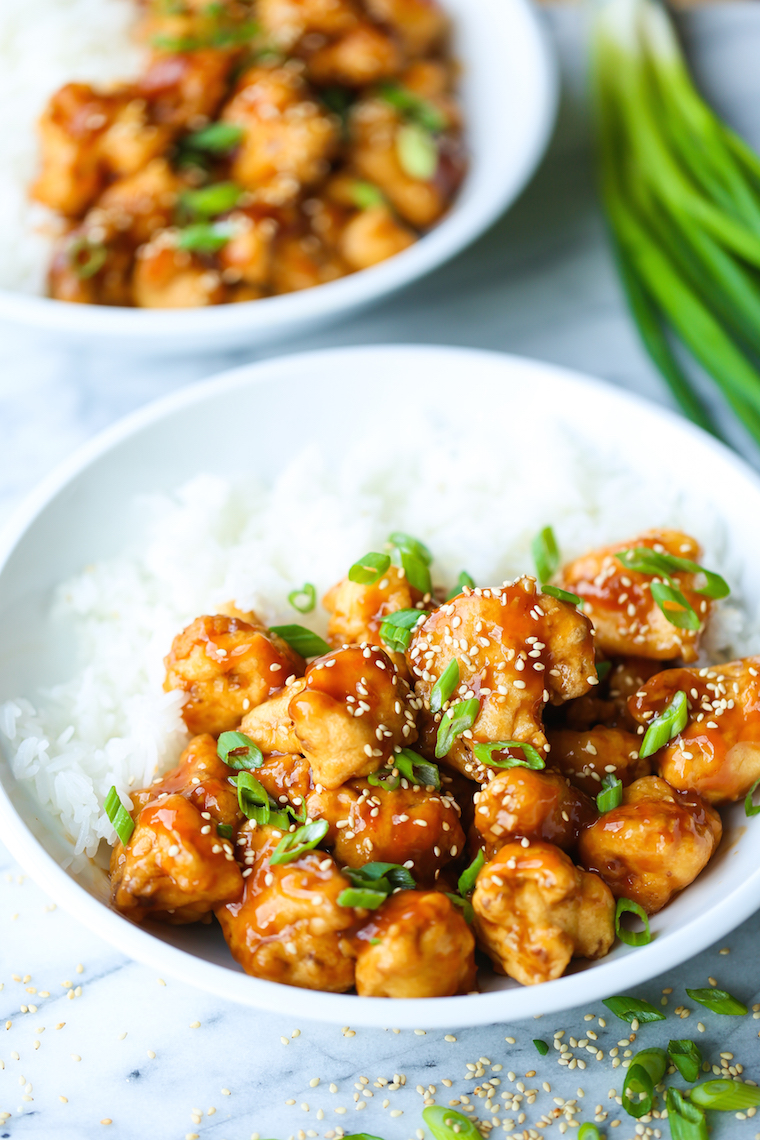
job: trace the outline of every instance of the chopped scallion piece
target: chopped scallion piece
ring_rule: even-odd
[[[627,1071],[621,1092],[622,1106],[627,1113],[637,1119],[650,1113],[654,1105],[654,1084],[646,1068],[636,1063],[634,1058]]]
[[[481,849],[477,854],[472,862],[461,874],[458,881],[458,889],[461,896],[465,897],[469,895],[474,891],[478,875],[485,863],[485,855]]]
[[[295,624],[270,627],[270,632],[275,634],[287,643],[296,653],[305,658],[325,655],[330,652],[330,647],[320,636],[302,626]]]
[[[304,614],[313,611],[316,605],[316,587],[311,583],[307,582],[301,589],[295,590],[288,594],[288,601],[291,606],[299,612]]]
[[[547,584],[542,584],[541,588],[542,592],[561,601],[577,606],[582,606],[582,599],[576,594],[553,585]]]
[[[602,779],[602,789],[596,797],[597,807],[600,813],[605,813],[618,807],[622,803],[623,789],[622,781],[610,773]]]
[[[440,773],[437,765],[427,760],[412,749],[405,748],[393,755],[392,760],[393,765],[408,782],[427,788],[432,787],[439,791],[441,785],[440,780]]]
[[[222,214],[234,208],[243,193],[243,189],[234,182],[221,182],[194,190],[185,191],[180,197],[179,202],[180,208],[184,210],[189,214],[209,218]]]
[[[668,1047],[668,1054],[671,1061],[676,1067],[681,1075],[687,1082],[692,1083],[696,1081],[701,1070],[702,1062],[702,1056],[700,1050],[692,1040],[686,1039],[670,1040]]]
[[[311,822],[284,836],[280,841],[269,859],[271,865],[287,864],[295,860],[308,851],[313,850],[322,840],[330,829],[327,821],[322,819]]]
[[[432,556],[428,548],[421,542],[402,532],[395,532],[388,540],[392,543],[391,558],[393,564],[402,568],[407,580],[412,588],[417,589],[423,596],[432,593],[432,582],[429,567],[432,561]]]
[[[238,731],[230,731],[221,734],[217,743],[217,753],[222,762],[234,769],[239,770],[260,768],[263,763],[263,753],[250,737]]]
[[[721,1015],[740,1016],[746,1015],[748,1011],[747,1006],[742,1003],[727,992],[716,988],[692,989],[686,988],[688,996],[713,1012]]]
[[[474,920],[474,910],[469,899],[462,897],[458,894],[446,892],[446,897],[457,907],[462,910],[463,917],[468,924],[472,924]]]
[[[434,713],[439,712],[450,699],[460,682],[460,669],[458,660],[453,658],[435,684],[431,692],[430,701],[430,710]]]
[[[476,697],[467,700],[458,702],[452,706],[444,713],[438,728],[435,751],[436,758],[440,759],[448,755],[456,737],[471,729],[480,711],[480,704]]]
[[[232,233],[230,227],[219,223],[200,222],[185,227],[179,231],[177,239],[177,247],[183,250],[204,253],[214,253],[221,249],[231,239]]]
[[[222,823],[217,825],[217,831],[219,836],[226,839],[231,839],[233,835],[233,829],[231,825]]]
[[[384,903],[388,896],[383,891],[367,888],[345,888],[338,896],[337,902],[339,906],[347,908],[361,908],[371,910],[376,909]]]
[[[603,1000],[603,1004],[616,1016],[630,1024],[634,1019],[642,1023],[665,1020],[665,1015],[645,1000],[626,996],[616,996]]]
[[[441,110],[434,104],[422,98],[409,89],[396,82],[388,82],[381,85],[380,92],[383,99],[411,121],[416,123],[427,131],[437,133],[445,130],[448,124],[448,120]]]
[[[395,890],[413,890],[417,884],[407,869],[397,864],[377,862],[366,864],[357,868],[344,867],[342,873],[352,883],[352,887],[344,889],[338,897],[338,905],[345,907],[360,907],[371,910],[377,909]]]
[[[419,540],[404,532],[393,532],[389,537],[389,542],[400,551],[405,551],[415,556],[427,566],[431,565],[433,560],[433,556],[429,548]]]
[[[692,1103],[684,1098],[682,1094],[675,1088],[669,1088],[667,1092],[666,1103],[671,1140],[708,1140],[708,1131],[704,1114],[697,1104]]]
[[[597,678],[600,683],[604,681],[610,673],[612,666],[611,661],[600,661],[596,663],[596,668]]]
[[[549,1051],[549,1046],[544,1040],[540,1039],[533,1039],[533,1043],[538,1053],[542,1056],[546,1056]]]
[[[385,205],[386,201],[385,197],[378,187],[370,182],[354,179],[349,186],[349,194],[355,206],[362,211]]]
[[[760,805],[754,805],[753,800],[754,793],[760,784],[760,778],[753,783],[746,797],[744,802],[745,816],[750,817],[760,814]]]
[[[471,575],[465,571],[461,571],[456,586],[454,586],[447,596],[447,602],[462,593],[465,588],[475,589],[475,582]]]
[[[410,644],[413,628],[426,616],[424,612],[416,609],[403,609],[387,615],[381,623],[379,632],[382,640],[391,651],[398,652],[404,652]]]
[[[694,1087],[691,1091],[691,1101],[702,1108],[726,1111],[742,1111],[751,1107],[760,1106],[760,1089],[734,1080],[721,1079],[707,1081]]]
[[[701,628],[701,622],[698,615],[681,591],[674,587],[661,582],[652,581],[650,591],[653,599],[670,624],[678,628],[695,632]]]
[[[531,549],[539,581],[543,583],[548,582],[558,569],[560,562],[560,552],[552,526],[546,526],[534,538],[531,545]]]
[[[705,586],[692,588],[694,592],[713,599],[726,598],[730,593],[730,588],[723,577],[688,559],[680,558],[670,554],[656,551],[648,547],[635,547],[618,552],[615,557],[627,569],[650,575],[661,575],[670,579],[677,570],[705,577]]]
[[[503,769],[508,769],[516,767],[527,767],[537,771],[545,768],[545,762],[535,747],[524,742],[512,740],[485,743],[481,742],[472,743],[474,757],[482,764]],[[506,752],[510,749],[520,749],[524,755],[522,759],[508,755],[500,759],[493,759],[493,752]]]
[[[688,722],[688,702],[686,692],[679,690],[665,709],[649,723],[641,745],[639,757],[643,759],[653,754],[682,732]]]
[[[371,552],[353,564],[349,571],[348,576],[350,581],[364,585],[371,585],[378,581],[391,565],[391,558],[385,553]]]
[[[408,123],[399,127],[396,133],[396,153],[403,171],[411,178],[417,181],[428,182],[432,180],[437,172],[439,161],[438,147],[432,134],[424,128],[414,123]]]
[[[85,236],[80,236],[69,245],[67,253],[69,264],[77,276],[82,279],[88,279],[96,274],[105,264],[108,254],[107,248],[102,244],[94,242]]]
[[[269,796],[261,783],[247,771],[241,771],[234,781],[237,788],[238,802],[241,810],[247,819],[254,819],[258,824],[265,825],[270,822],[271,812],[271,805]]]
[[[630,946],[641,946],[649,944],[652,939],[648,917],[643,908],[636,902],[626,898],[619,898],[616,905],[615,922],[615,931],[620,940]],[[641,931],[631,931],[621,927],[621,918],[624,913],[633,913],[642,920],[645,929]]]
[[[182,142],[190,148],[216,154],[224,154],[229,152],[241,142],[245,133],[243,128],[238,124],[223,122],[216,122],[189,135]]]
[[[122,844],[126,846],[134,830],[135,825],[129,813],[122,803],[115,787],[112,785],[104,801],[104,809]]]
[[[601,1135],[596,1124],[588,1122],[582,1124],[579,1131],[577,1140],[601,1140]]]
[[[430,1130],[434,1140],[482,1140],[482,1135],[473,1121],[454,1109],[437,1105],[424,1108],[422,1114],[423,1120]]]

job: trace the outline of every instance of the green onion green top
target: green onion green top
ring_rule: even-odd
[[[380,93],[382,98],[411,121],[415,123],[428,132],[437,133],[445,130],[448,124],[447,118],[438,107],[397,82],[385,82],[380,87]]]
[[[230,228],[225,224],[220,223],[198,222],[179,230],[177,238],[177,247],[182,250],[210,254],[217,252],[226,245],[232,235]]]
[[[233,182],[221,182],[194,190],[185,191],[180,197],[179,204],[181,208],[191,215],[210,218],[232,210],[244,192],[242,188]]]
[[[708,1133],[706,1121],[702,1109],[684,1098],[676,1088],[668,1088],[666,1098],[666,1103],[671,1140],[708,1140]]]
[[[480,711],[480,702],[475,698],[471,698],[452,705],[443,716],[438,727],[435,751],[436,758],[440,759],[448,755],[456,737],[471,729]]]
[[[104,809],[118,836],[123,845],[126,846],[134,830],[135,825],[129,813],[122,803],[115,787],[112,785],[104,801]]]
[[[430,701],[430,710],[434,713],[438,713],[450,699],[460,682],[460,669],[458,660],[453,658],[435,684],[431,692]]]
[[[465,588],[475,589],[475,581],[467,571],[461,571],[456,584],[449,592],[446,600],[449,601],[463,592]]]
[[[474,891],[479,873],[485,863],[485,855],[481,849],[471,863],[461,874],[458,881],[458,889],[461,896],[466,897]]]
[[[647,945],[652,939],[648,917],[643,908],[635,901],[625,898],[619,898],[616,905],[615,922],[615,931],[621,941],[630,946],[640,946]],[[644,930],[637,932],[631,931],[621,926],[621,917],[626,912],[635,914],[644,923]]]
[[[546,1056],[549,1051],[549,1046],[544,1040],[540,1039],[533,1039],[533,1043],[538,1053],[542,1056]]]
[[[238,124],[223,122],[216,122],[188,135],[182,142],[192,149],[208,152],[214,154],[226,154],[237,146],[242,140],[245,133],[243,128]]]
[[[297,624],[287,624],[285,625],[271,627],[270,631],[278,636],[283,640],[296,652],[305,658],[325,655],[330,652],[330,646],[318,635],[304,627]]]
[[[692,1040],[686,1039],[677,1039],[669,1041],[668,1048],[668,1055],[671,1061],[676,1067],[681,1075],[687,1082],[692,1083],[696,1081],[701,1070],[702,1062],[702,1056],[700,1050]]]
[[[425,1107],[422,1114],[424,1123],[428,1126],[434,1140],[482,1140],[482,1135],[473,1121],[454,1109],[438,1105]]]
[[[640,758],[645,758],[653,754],[682,732],[688,722],[688,699],[685,691],[679,690],[663,712],[650,721],[643,739],[639,754]]]
[[[603,1000],[603,1004],[616,1016],[630,1024],[635,1020],[642,1024],[647,1022],[665,1020],[665,1015],[645,1000],[626,996],[615,996]]]
[[[527,743],[514,740],[488,742],[474,742],[472,747],[475,758],[483,765],[491,766],[503,769],[510,769],[516,767],[525,767],[535,770],[545,769],[545,762],[535,747]],[[509,749],[520,749],[523,754],[522,760],[508,754],[499,759],[493,759],[494,752],[508,752]]]
[[[716,988],[692,989],[687,988],[686,992],[690,998],[714,1012],[721,1015],[742,1016],[746,1015],[748,1011],[747,1006],[742,1003],[727,992]]]
[[[760,1106],[760,1089],[737,1081],[725,1079],[709,1080],[691,1089],[691,1102],[705,1109],[715,1109],[723,1111],[741,1111],[751,1107]]]
[[[560,562],[560,552],[552,526],[546,526],[534,538],[531,545],[531,549],[539,581],[543,583],[548,582],[558,569]]]
[[[295,860],[305,853],[315,848],[324,839],[329,829],[327,820],[316,820],[306,824],[295,831],[284,836],[277,845],[268,862],[273,865],[286,864]]]
[[[376,909],[396,890],[410,890],[416,888],[416,883],[408,869],[396,864],[377,862],[366,864],[358,868],[343,867],[342,872],[352,884],[351,888],[344,889],[338,897],[338,904],[343,907],[358,907],[371,910]]]
[[[705,585],[692,587],[694,592],[713,599],[721,599],[730,595],[730,588],[724,579],[718,574],[708,570],[693,561],[662,552],[657,552],[648,547],[635,547],[618,552],[615,557],[627,569],[650,575],[660,575],[669,579],[678,571],[686,572],[705,577]]]
[[[238,731],[230,731],[221,734],[217,743],[217,753],[222,762],[237,770],[257,768],[261,767],[263,763],[263,753],[250,737]]]
[[[564,602],[577,606],[582,606],[582,599],[574,593],[550,584],[542,584],[541,588],[543,593]]]
[[[748,818],[754,816],[760,813],[760,805],[754,805],[753,798],[755,792],[760,784],[760,778],[753,783],[753,784],[745,798],[744,805],[745,814]]]
[[[389,554],[374,552],[370,552],[352,565],[348,574],[349,580],[358,584],[371,585],[378,581],[391,565]]]
[[[299,612],[305,614],[313,611],[316,605],[316,588],[312,583],[306,582],[302,588],[293,591],[288,594],[288,601],[291,606]]]
[[[599,812],[603,814],[616,808],[622,803],[623,793],[623,788],[622,781],[610,773],[603,778],[601,786],[602,790],[596,795],[596,801]]]

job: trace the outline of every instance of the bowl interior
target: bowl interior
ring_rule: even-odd
[[[516,197],[538,162],[548,139],[556,106],[557,84],[554,62],[538,17],[527,0],[442,0],[452,16],[455,31],[454,50],[462,65],[461,91],[470,157],[470,170],[454,206],[444,220],[407,251],[371,269],[303,292],[251,302],[192,310],[142,310],[76,305],[0,290],[0,318],[52,331],[57,336],[101,342],[127,350],[186,351],[194,347],[231,346],[272,341],[291,331],[360,306],[414,280],[452,256],[485,230]]]
[[[228,477],[253,472],[264,477],[279,463],[284,432],[294,454],[316,437],[345,439],[371,416],[380,390],[387,408],[424,404],[439,423],[456,425],[463,413],[493,446],[513,449],[518,462],[529,446],[540,462],[541,425],[550,417],[590,449],[612,449],[642,494],[641,514],[658,526],[651,488],[659,484],[689,526],[703,509],[720,515],[722,556],[734,590],[754,616],[759,611],[755,569],[760,559],[760,534],[745,521],[760,511],[760,481],[735,455],[684,421],[603,385],[557,369],[516,358],[464,350],[402,347],[340,350],[281,359],[239,369],[142,410],[100,436],[51,477],[19,513],[0,546],[0,701],[23,694],[32,700],[39,687],[68,677],[74,650],[73,631],[49,621],[52,588],[87,565],[116,554],[141,532],[141,520],[132,500],[141,492],[170,491],[202,470]],[[641,950],[619,946],[601,963],[575,962],[570,976],[526,990],[492,974],[486,995],[394,1004],[394,1024],[414,1026],[488,1023],[549,1012],[620,991],[685,959],[739,923],[760,904],[760,818],[746,820],[740,803],[725,814],[727,833],[718,854],[698,881],[652,921],[656,939]],[[128,953],[226,997],[345,1024],[386,1024],[383,1002],[287,989],[240,974],[216,928],[138,929],[107,908],[105,874],[93,865],[75,876],[61,869],[68,847],[55,822],[45,816],[0,753],[0,817],[5,842],[57,900]],[[255,424],[255,448],[226,446],[240,424]],[[530,469],[525,467],[525,494],[530,494]]]

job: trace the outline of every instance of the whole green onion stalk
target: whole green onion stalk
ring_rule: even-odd
[[[624,287],[644,345],[686,416],[717,435],[716,427],[678,359],[672,343],[675,337],[715,380],[723,396],[757,443],[760,439],[760,158],[713,113],[694,87],[668,14],[658,0],[600,0],[595,9],[592,67],[602,196]]]

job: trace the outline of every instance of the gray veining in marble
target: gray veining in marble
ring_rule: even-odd
[[[554,1107],[553,1096],[578,1100],[580,1120],[592,1120],[597,1103],[611,1112],[601,1131],[617,1140],[633,1140],[634,1122],[610,1101],[609,1089],[620,1090],[620,1072],[579,1045],[572,1053],[586,1059],[586,1070],[558,1066],[554,1049],[544,1060],[530,1043],[533,1035],[550,1040],[556,1028],[579,1040],[592,1028],[606,1054],[625,1033],[626,1025],[607,1015],[607,1028],[583,1020],[586,1009],[527,1023],[461,1032],[449,1043],[440,1032],[423,1035],[364,1030],[345,1038],[339,1028],[289,1021],[219,1001],[132,963],[55,908],[0,846],[0,1112],[10,1112],[0,1137],[75,1140],[86,1137],[246,1140],[250,1137],[329,1137],[336,1129],[365,1130],[386,1140],[415,1140],[423,1103],[414,1086],[434,1084],[442,1103],[468,1093],[489,1120],[483,1100],[471,1095],[478,1080],[465,1080],[466,1064],[484,1057],[503,1066],[500,1089],[514,1089],[507,1072],[539,1092],[534,1104],[497,1115],[527,1129]],[[542,169],[512,212],[484,239],[434,276],[345,325],[330,327],[286,349],[400,341],[453,343],[508,350],[580,369],[667,404],[668,395],[640,349],[623,305],[594,196],[583,74],[582,23],[577,9],[557,9],[546,15],[562,59],[565,96],[557,135]],[[243,353],[156,362],[61,352],[0,327],[0,521],[37,480],[78,444],[126,412],[162,394],[255,356]],[[696,1036],[711,1061],[726,1049],[760,1080],[759,1020],[721,1017],[694,1008],[685,1023],[671,1012],[684,998],[683,985],[705,986],[710,975],[749,1004],[760,1000],[759,917],[755,916],[725,940],[728,956],[715,947],[638,991],[658,1003],[663,987],[673,987],[668,1020],[640,1031],[639,1043],[665,1044],[669,1036]],[[685,39],[701,81],[717,106],[756,146],[760,146],[760,5],[745,3],[702,9],[684,22]],[[756,1122],[722,1114],[712,1134],[722,1140],[760,1135]],[[405,1073],[407,1086],[385,1094],[373,1081]],[[758,460],[741,432],[727,425],[738,448]],[[360,1075],[369,1078],[371,1098],[354,1089]],[[545,1130],[547,1138],[561,1134],[559,1121]]]

